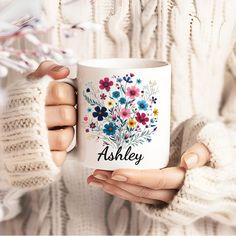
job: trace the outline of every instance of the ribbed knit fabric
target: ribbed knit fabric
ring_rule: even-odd
[[[52,79],[46,76],[41,80],[32,80],[20,79],[7,88],[6,93],[8,100],[5,109],[1,112],[0,123],[1,133],[0,137],[1,145],[1,153],[4,164],[4,170],[8,177],[10,185],[17,188],[27,189],[31,190],[48,184],[52,182],[59,171],[52,159],[48,142],[47,127],[45,121],[45,116],[44,107],[48,84]]]
[[[188,225],[193,222],[206,215],[213,218],[230,225],[236,225],[236,206],[235,202],[236,196],[235,185],[236,178],[235,171],[236,165],[234,162],[235,154],[233,153],[232,146],[229,145],[231,141],[226,127],[220,122],[209,122],[204,117],[196,116],[185,122],[181,129],[176,130],[178,139],[182,136],[182,152],[197,142],[200,142],[205,144],[211,152],[211,161],[208,166],[203,167],[187,171],[185,178],[184,184],[171,203],[164,209],[158,209],[152,205],[142,204],[137,204],[139,209],[143,211],[148,216],[169,225]],[[225,214],[226,208],[227,210],[227,214]]]
[[[113,0],[89,1],[81,0],[63,5],[64,18],[75,23],[85,20],[93,20],[103,25],[102,31],[96,34],[87,32],[79,33],[75,39],[65,38],[61,31],[61,39],[58,38],[58,32],[54,32],[52,39],[55,44],[61,43],[66,46],[73,46],[74,51],[78,52],[78,58],[105,57],[148,57],[171,61],[172,67],[172,94],[170,166],[178,166],[182,152],[196,142],[202,142],[210,149],[212,160],[207,166],[187,171],[183,185],[174,198],[172,202],[163,208],[159,206],[132,203],[105,193],[101,190],[88,186],[86,182],[87,177],[93,170],[84,168],[79,164],[75,150],[69,154],[61,170],[61,177],[48,186],[47,180],[44,187],[30,192],[22,185],[12,186],[16,181],[14,172],[1,176],[0,215],[1,220],[5,220],[0,226],[1,235],[14,234],[92,235],[96,234],[149,235],[236,235],[236,173],[235,169],[236,143],[236,52],[233,46],[235,39],[236,16],[235,12],[236,4],[235,0],[213,1],[197,0],[193,1],[179,0]],[[37,96],[38,100],[25,108],[32,110],[43,110],[46,86],[45,78],[21,88],[20,96],[27,97],[27,91],[37,87],[44,95]],[[53,179],[50,155],[46,142],[47,136],[38,141],[45,151],[42,156],[34,155],[36,159],[48,164],[50,170],[41,172]],[[45,0],[44,15],[54,25],[56,21],[55,12],[57,1],[51,0],[49,6]],[[39,125],[30,127],[28,133],[33,134],[37,130],[45,134],[45,123],[41,112],[36,120]],[[2,153],[1,173],[8,166],[17,166],[15,161]],[[19,180],[30,179],[38,172],[18,173]],[[10,90],[14,95],[18,88],[14,86]],[[28,118],[34,118],[35,112],[29,112]],[[31,135],[28,140],[34,140],[39,136]],[[26,147],[21,153],[28,155]],[[5,138],[5,131],[0,136]],[[6,122],[1,118],[1,124]],[[31,93],[30,98],[36,95]],[[40,185],[31,187],[43,187]],[[21,139],[16,140],[20,143]]]

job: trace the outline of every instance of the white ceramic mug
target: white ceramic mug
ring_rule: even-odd
[[[169,156],[170,122],[170,101],[171,79],[171,68],[169,64],[155,60],[147,59],[118,59],[95,59],[80,62],[78,66],[78,109],[77,142],[79,160],[81,161],[84,166],[91,168],[110,170],[121,168],[152,169],[155,168],[163,168],[168,164]]]

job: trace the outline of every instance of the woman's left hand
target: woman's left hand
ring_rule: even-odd
[[[206,146],[200,143],[196,143],[182,155],[180,165],[179,167],[172,167],[160,169],[150,169],[146,170],[130,169],[118,169],[114,171],[99,170],[95,170],[93,174],[88,177],[87,181],[89,185],[103,188],[104,191],[120,198],[138,203],[154,204],[160,201],[168,203],[171,201],[178,190],[183,184],[186,170],[198,167],[203,166],[210,160],[210,153]]]

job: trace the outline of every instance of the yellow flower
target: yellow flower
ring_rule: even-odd
[[[137,122],[135,120],[131,118],[131,119],[128,120],[128,125],[130,128],[134,128]]]
[[[154,116],[158,116],[159,112],[157,108],[154,108],[153,112]]]
[[[113,108],[116,104],[114,100],[110,99],[106,101],[106,105],[109,109]]]

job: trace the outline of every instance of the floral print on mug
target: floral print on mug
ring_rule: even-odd
[[[121,76],[115,76],[102,78],[97,86],[94,86],[93,82],[87,83],[83,95],[87,103],[87,112],[84,116],[84,129],[87,135],[98,140],[102,141],[104,146],[110,146],[113,148],[118,148],[122,146],[124,148],[131,146],[136,147],[152,140],[152,134],[158,130],[158,118],[159,114],[158,105],[158,89],[155,81],[149,81],[146,85],[139,77],[132,73]]]

